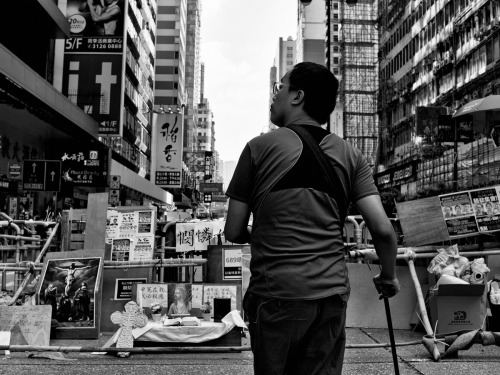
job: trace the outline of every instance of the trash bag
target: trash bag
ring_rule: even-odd
[[[458,247],[456,244],[444,249],[438,249],[438,254],[431,261],[427,269],[429,273],[433,274],[439,278],[443,274],[456,277],[461,277],[466,271],[469,266],[469,262],[467,258],[459,255]]]

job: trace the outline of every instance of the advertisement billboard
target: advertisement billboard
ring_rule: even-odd
[[[120,120],[122,104],[124,99],[122,86],[123,74],[124,26],[125,0],[95,0],[91,1],[68,0],[66,14],[70,27],[71,37],[65,41],[65,52],[63,82],[63,93],[75,104],[100,123],[99,135],[121,135]]]

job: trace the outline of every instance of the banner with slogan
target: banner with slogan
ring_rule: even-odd
[[[203,221],[199,222],[176,223],[176,252],[197,251],[207,250],[208,245],[218,244],[219,238],[220,235],[221,245],[228,245],[233,243],[225,241],[224,234],[224,229],[225,221]]]
[[[164,188],[180,188],[182,180],[182,166],[183,144],[183,113],[165,113],[163,114],[155,114],[156,122],[156,168],[153,172],[155,179],[155,184]]]

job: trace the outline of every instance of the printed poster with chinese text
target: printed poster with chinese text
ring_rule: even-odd
[[[474,209],[478,226],[480,232],[490,232],[500,230],[500,216],[499,193],[500,187],[492,187],[488,188],[480,189],[470,191],[470,193]]]
[[[500,230],[500,214],[499,193],[500,187],[485,188],[442,195],[439,196],[442,212],[448,230],[449,238],[455,238]]]

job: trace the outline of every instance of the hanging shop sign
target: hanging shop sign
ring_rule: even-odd
[[[101,149],[83,150],[77,150],[70,152],[66,152],[61,156],[62,166],[62,178],[65,183],[69,183],[75,186],[100,187],[108,187],[109,163],[109,150],[106,148],[99,148]]]
[[[33,191],[53,191],[57,192],[60,191],[61,183],[61,162],[56,160],[23,160],[23,189]]]
[[[199,187],[199,191],[202,193],[222,193],[223,189],[223,184],[221,183],[200,183]]]
[[[163,114],[155,114],[157,134],[156,135],[156,168],[154,172],[155,180],[155,184],[164,188],[180,188],[182,180],[182,165],[183,143],[183,113],[165,113]]]

